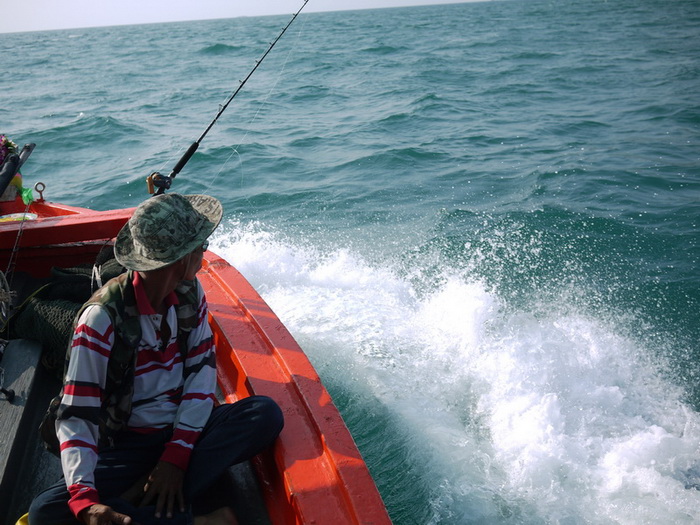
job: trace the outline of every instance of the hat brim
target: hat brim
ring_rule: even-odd
[[[213,232],[219,224],[223,215],[223,208],[218,199],[207,195],[183,195],[197,212],[206,218],[206,222],[196,236],[182,245],[178,251],[169,257],[162,260],[154,260],[143,256],[136,251],[129,223],[125,224],[117,235],[115,243],[115,258],[125,268],[136,271],[151,271],[166,267],[176,262],[193,251],[205,241]]]

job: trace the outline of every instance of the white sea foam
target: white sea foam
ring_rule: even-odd
[[[427,294],[415,291],[412,281],[384,267],[376,267],[343,248],[325,253],[315,248],[303,247],[254,227],[232,223],[215,239],[214,248],[245,274],[296,337],[324,378],[343,389],[382,405],[391,416],[398,447],[409,447],[406,455],[420,471],[431,511],[429,523],[583,523],[606,524],[697,523],[700,518],[700,415],[683,404],[680,391],[660,374],[651,349],[618,334],[615,322],[601,313],[552,306],[534,312],[512,309],[484,285],[444,271],[440,285]]]

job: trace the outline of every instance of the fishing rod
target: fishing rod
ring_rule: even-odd
[[[308,2],[310,0],[304,0],[301,6],[292,17],[288,23],[271,43],[260,59],[256,60],[255,65],[248,74],[239,84],[237,88],[220,108],[217,114],[197,140],[191,144],[185,153],[177,163],[169,175],[165,176],[158,172],[153,172],[147,179],[148,192],[157,195],[163,194],[165,190],[169,189],[173,180],[186,164],[197,150],[201,142],[246,83],[269,53],[291,25]]]

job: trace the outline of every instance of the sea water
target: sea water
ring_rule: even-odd
[[[700,201],[700,5],[694,0],[516,0],[426,7],[302,14],[228,108],[174,184],[174,192],[215,194],[225,204],[225,218],[211,245],[251,281],[309,355],[352,432],[395,524],[679,524],[700,522],[700,276],[698,272]],[[38,146],[23,169],[25,184],[46,183],[46,199],[99,209],[134,206],[146,198],[144,179],[154,169],[168,173],[190,143],[196,139],[290,17],[265,17],[1,35],[0,132]]]

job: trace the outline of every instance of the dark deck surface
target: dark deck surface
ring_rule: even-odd
[[[60,464],[57,458],[42,449],[38,439],[38,427],[49,401],[60,389],[60,382],[40,365],[41,348],[36,342],[25,340],[15,340],[10,342],[0,363],[5,372],[5,388],[14,388],[16,396],[12,404],[5,400],[0,401],[0,458],[0,471],[2,478],[0,486],[0,515],[2,524],[14,525],[16,519],[24,513],[36,493],[60,477]]]

